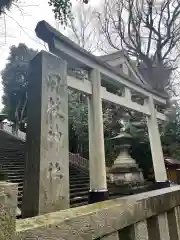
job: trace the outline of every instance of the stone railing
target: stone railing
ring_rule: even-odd
[[[80,154],[77,154],[69,153],[69,159],[71,163],[77,166],[82,168],[84,170],[88,171],[89,167],[89,161],[86,159],[80,156]]]
[[[8,133],[9,134],[23,141],[26,141],[26,133],[23,132],[19,130],[18,129],[17,133],[13,133],[13,131],[12,126],[11,126],[4,124],[3,125],[3,126],[1,130]]]
[[[71,163],[77,166],[82,168],[83,170],[88,171],[89,167],[89,161],[86,159],[82,157],[78,154],[69,153],[69,159]],[[26,141],[26,133],[22,132],[23,131],[18,130],[17,134],[15,133],[13,133],[12,127],[5,124],[3,124],[3,128],[1,130],[5,132],[6,132],[14,137],[15,137],[23,141]]]
[[[9,206],[1,197],[0,226],[0,240],[34,240],[38,239],[55,240],[92,240],[141,240],[180,240],[180,186],[175,187],[167,188],[122,198],[76,208],[61,211],[22,220],[16,220],[16,230],[14,227],[15,218],[13,213],[14,205],[9,202]],[[14,199],[13,197],[14,191],[10,191],[10,199]]]

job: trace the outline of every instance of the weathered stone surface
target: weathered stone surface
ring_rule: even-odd
[[[88,122],[89,126],[89,151],[91,151],[90,156],[89,154],[90,160],[89,158],[90,180],[90,188],[91,192],[89,196],[89,202],[94,202],[94,198],[95,199],[99,201],[100,198],[101,200],[106,198],[105,196],[107,192],[106,170],[105,157],[104,141],[103,118],[102,110],[101,87],[101,75],[99,70],[98,69],[94,69],[89,72],[89,78],[92,84],[92,94],[89,98],[89,104],[88,108],[89,114]],[[102,195],[100,192],[101,189]],[[99,191],[99,193],[96,192]]]
[[[18,236],[16,239],[20,239],[24,240],[28,238],[32,240],[39,239],[43,239],[59,240],[60,238],[68,240],[88,240],[101,238],[114,232],[117,231],[121,232],[122,229],[126,227],[145,220],[164,212],[177,206],[180,205],[180,186],[158,190],[152,192],[139,194],[131,197],[107,201],[82,207],[62,211],[48,214],[30,219],[22,220],[17,220],[17,232]],[[166,222],[161,218],[164,227],[167,226]]]
[[[63,60],[46,52],[41,51],[31,62],[30,71],[28,91],[28,112],[27,143],[28,151],[26,165],[23,201],[22,211],[23,217],[28,217],[55,211],[68,208],[69,206],[69,170],[68,137],[68,96],[67,89],[66,62]]]
[[[122,183],[135,182],[144,182],[144,178],[141,170],[136,162],[130,155],[128,151],[129,147],[130,149],[132,138],[133,137],[125,132],[123,132],[114,138],[115,141],[116,139],[116,146],[118,142],[118,146],[120,149],[120,153],[116,159],[110,171],[109,177],[111,182],[116,184],[118,187],[118,185],[122,185]]]
[[[5,196],[5,204],[10,207],[10,208],[14,210],[14,214],[16,212],[17,202],[18,187],[17,184],[8,182],[0,182],[0,193],[1,193],[5,194],[6,198]]]
[[[133,240],[149,240],[148,233],[147,223],[145,219],[144,221],[139,222],[133,225],[132,229],[131,238]]]
[[[17,204],[17,185],[15,184],[3,182],[0,182],[0,239],[3,240],[10,240],[14,239],[15,229],[16,210]]]
[[[165,240],[170,240],[169,232],[169,228],[167,218],[167,213],[165,212],[166,213],[162,213],[158,215],[158,223],[160,235],[160,239]]]
[[[178,225],[176,218],[176,213],[175,208],[167,212],[168,227],[169,231],[170,240],[179,240],[178,232],[178,228],[177,223]]]
[[[176,219],[176,223],[177,229],[178,239],[180,239],[180,206],[178,206],[174,208],[175,215]]]
[[[151,150],[153,166],[154,170],[155,180],[159,182],[166,182],[167,180],[167,175],[162,149],[160,136],[159,131],[158,124],[156,116],[156,110],[154,106],[154,100],[152,96],[151,96],[147,104],[151,113],[151,116],[149,116],[146,118],[147,122],[148,132]]]

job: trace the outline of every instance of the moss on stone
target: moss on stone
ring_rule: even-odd
[[[60,211],[43,215],[35,217],[16,221],[16,228],[17,232],[24,231],[33,228],[42,227],[40,226],[55,224],[56,222],[59,224],[62,222],[67,221],[73,218],[84,215],[93,213],[101,209],[107,209],[110,207],[123,204],[125,200],[115,199],[116,200],[111,200],[97,203],[84,206],[65,210]]]
[[[4,206],[1,201],[2,200],[2,196],[0,196],[0,227],[0,239],[3,240],[9,240],[13,239],[13,238],[15,231],[15,216],[12,215],[11,209],[8,209],[10,208]]]

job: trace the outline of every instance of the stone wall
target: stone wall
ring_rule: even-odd
[[[64,210],[39,216],[32,218],[21,220],[17,220],[16,225],[16,232],[14,238],[0,238],[0,239],[27,240],[66,240],[89,240],[93,239],[100,240],[130,240],[134,239],[151,240],[176,240],[180,239],[180,220],[179,216],[180,210],[180,186],[175,186],[177,187],[168,188],[140,194],[114,200],[107,201],[90,205],[72,209]],[[0,232],[4,234],[8,233],[8,228],[3,228],[0,223]]]
[[[16,219],[17,197],[17,185],[15,184],[4,182],[0,182],[0,239],[3,240],[10,240],[14,239],[15,227],[16,223],[15,219]]]

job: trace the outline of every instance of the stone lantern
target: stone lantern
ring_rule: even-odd
[[[116,159],[110,171],[109,172],[109,176],[110,182],[114,183],[117,185],[125,183],[136,183],[136,182],[140,183],[144,182],[144,178],[141,170],[136,162],[130,155],[128,151],[131,146],[132,140],[132,136],[126,132],[122,132],[112,139],[114,142],[116,147],[120,149],[120,153]]]

